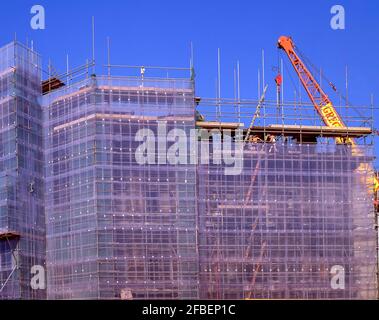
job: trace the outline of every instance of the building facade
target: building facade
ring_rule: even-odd
[[[135,141],[138,130],[149,130],[164,142],[166,133],[160,134],[157,129],[158,121],[168,128],[180,128],[185,132],[194,127],[193,90],[191,81],[181,80],[155,81],[101,77],[93,77],[69,88],[44,96],[46,168],[46,189],[48,298],[85,298],[118,299],[123,291],[138,299],[181,299],[198,297],[198,269],[196,245],[196,167],[188,165],[149,164],[141,165],[136,162],[135,152],[141,142]]]
[[[46,289],[32,289],[32,278],[36,271],[32,269],[34,265],[45,269],[45,230],[43,153],[42,142],[42,109],[39,101],[41,94],[40,57],[34,52],[18,43],[12,43],[0,49],[0,110],[1,114],[0,135],[0,267],[0,299],[46,299]],[[35,287],[43,288],[43,284],[36,283]]]
[[[226,174],[226,163],[202,161],[204,136],[198,134],[199,126],[208,133],[209,159],[220,156],[216,143],[226,138],[226,131],[220,126],[206,129],[207,121],[197,122],[194,82],[192,78],[148,78],[143,74],[133,77],[99,76],[93,75],[42,94],[39,56],[18,44],[12,44],[0,49],[0,101],[2,120],[0,131],[1,146],[0,163],[0,299],[243,299],[275,298],[290,299],[377,299],[377,244],[370,178],[372,174],[373,151],[370,145],[361,145],[359,154],[354,153],[348,145],[291,142],[270,140],[244,142],[238,174]],[[42,265],[46,271],[46,289],[32,288],[33,265]]]
[[[199,250],[201,298],[228,299],[374,299],[377,291],[374,216],[368,182],[372,174],[371,170],[358,170],[360,163],[372,163],[372,154],[365,146],[361,158],[352,156],[350,146],[342,145],[330,147],[311,144],[258,143],[249,145],[244,149],[244,164],[242,174],[234,176],[223,176],[223,167],[218,165],[200,166],[199,171]],[[338,273],[342,275],[343,283],[338,281]]]

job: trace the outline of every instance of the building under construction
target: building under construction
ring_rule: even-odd
[[[376,219],[373,202],[373,121],[371,108],[360,108],[359,117],[352,107],[338,109],[346,125],[338,127],[325,125],[311,103],[269,101],[262,96],[261,101],[195,98],[193,70],[165,70],[165,77],[149,76],[150,68],[140,67],[134,75],[116,76],[117,69],[108,64],[103,75],[95,75],[89,65],[62,76],[49,73],[42,83],[40,57],[33,51],[16,42],[0,49],[1,152],[0,157],[0,298],[5,299],[362,299],[378,299],[378,263]],[[186,146],[195,145],[194,161],[167,162],[165,156],[150,151],[167,142],[168,149],[184,136],[190,137],[194,129],[197,135]],[[232,164],[221,160],[219,145],[230,139],[234,157],[240,156],[236,174],[225,174]],[[144,156],[154,160],[142,165],[136,160],[136,152],[143,141],[135,138],[142,132],[157,139]],[[30,286],[32,265],[43,265],[46,271],[46,289],[34,289]],[[209,140],[209,163],[201,160],[201,141]],[[339,272],[341,276],[336,284],[333,279]],[[169,71],[179,76],[168,76]]]

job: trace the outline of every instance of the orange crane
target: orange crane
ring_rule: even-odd
[[[295,46],[291,37],[281,36],[278,41],[278,48],[279,48],[285,51],[301,82],[313,104],[325,124],[330,127],[346,127],[343,121],[334,107],[328,96],[322,89],[311,73],[296,53]],[[347,143],[351,145],[353,154],[357,155],[361,154],[354,140],[348,137],[349,138],[336,138],[336,142],[340,144],[343,143]],[[374,192],[377,193],[379,189],[379,182],[378,177],[374,176],[373,181]],[[368,170],[367,164],[362,163],[358,169],[359,170]]]

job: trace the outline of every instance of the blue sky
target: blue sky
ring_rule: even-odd
[[[345,65],[349,67],[349,100],[356,105],[369,105],[370,95],[374,94],[376,105],[379,105],[379,57],[378,25],[379,17],[379,2],[375,0],[367,1],[338,1],[333,0],[305,1],[197,1],[161,0],[129,1],[125,0],[89,1],[16,0],[3,2],[0,12],[1,27],[0,31],[1,45],[11,41],[16,33],[21,42],[33,39],[35,49],[42,55],[45,65],[50,57],[55,68],[61,71],[65,71],[66,53],[70,55],[70,65],[82,65],[91,55],[91,17],[96,16],[96,58],[98,64],[106,64],[106,37],[111,36],[111,63],[143,65],[158,65],[184,67],[189,66],[190,42],[193,41],[197,96],[214,97],[217,72],[217,48],[221,48],[222,96],[233,97],[233,68],[238,59],[241,66],[241,98],[257,98],[257,70],[261,64],[261,49],[265,49],[266,71],[266,81],[272,86],[269,95],[274,96],[273,67],[277,65],[276,41],[280,35],[291,35],[302,50],[313,63],[324,70],[327,76],[343,92],[345,83]],[[30,26],[30,8],[36,4],[44,5],[46,12],[46,30],[32,30]],[[330,26],[330,8],[336,4],[344,5],[346,15],[346,30],[333,30]],[[292,84],[287,81],[284,92],[293,92]],[[331,95],[335,99],[338,105],[338,97]]]

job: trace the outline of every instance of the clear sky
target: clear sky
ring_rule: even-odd
[[[217,48],[221,49],[222,97],[233,97],[233,70],[236,60],[240,60],[241,72],[241,98],[257,98],[257,70],[261,64],[261,49],[265,50],[266,70],[266,80],[271,86],[270,96],[274,97],[274,81],[275,73],[272,69],[278,62],[276,43],[279,35],[291,35],[302,50],[313,63],[324,70],[327,76],[341,91],[345,90],[345,65],[349,67],[349,100],[355,105],[370,105],[370,95],[374,94],[375,104],[379,106],[379,35],[379,2],[375,0],[355,0],[281,1],[265,0],[228,1],[132,0],[94,0],[90,1],[72,0],[59,1],[47,0],[8,0],[2,2],[0,13],[1,26],[0,31],[1,45],[10,42],[16,33],[19,41],[33,40],[35,49],[41,54],[45,65],[50,57],[56,70],[65,71],[66,53],[70,55],[70,66],[81,65],[91,56],[91,17],[95,15],[96,29],[96,56],[98,64],[106,64],[106,37],[111,36],[111,63],[141,65],[157,65],[181,67],[188,67],[190,55],[190,42],[193,42],[197,96],[215,97],[215,80],[217,76]],[[36,4],[43,5],[46,11],[46,28],[42,30],[33,30],[30,25],[31,14],[29,9]],[[330,25],[332,5],[341,4],[345,9],[345,30],[333,30]],[[284,88],[285,92],[294,92],[288,80]]]

